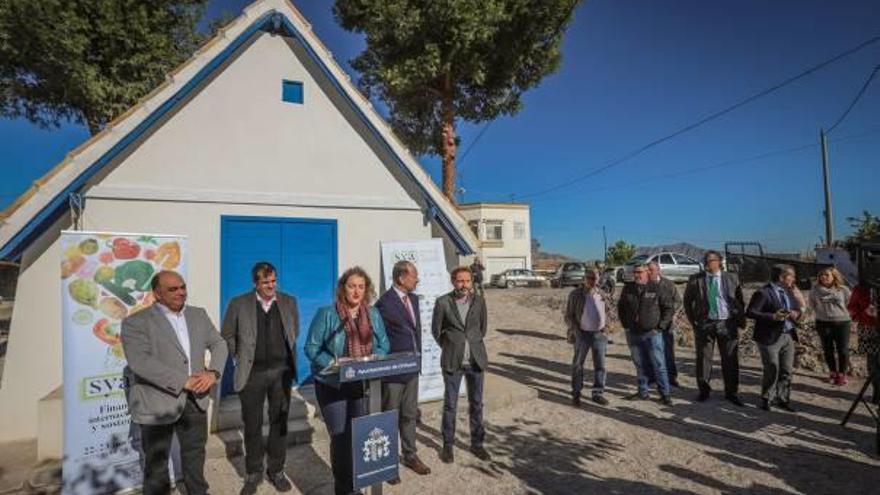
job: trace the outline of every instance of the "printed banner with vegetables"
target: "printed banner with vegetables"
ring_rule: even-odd
[[[119,336],[121,319],[154,303],[150,285],[152,275],[161,270],[175,270],[185,276],[186,240],[179,236],[69,232],[61,234],[61,269],[64,393],[64,456],[63,473],[65,494],[94,493],[95,483],[116,488],[108,493],[140,485],[142,480],[136,429],[130,423],[124,391],[123,370],[126,363]]]

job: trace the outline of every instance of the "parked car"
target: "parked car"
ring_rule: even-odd
[[[622,267],[606,267],[601,274],[599,284],[600,288],[610,296],[613,296],[615,290],[615,286],[617,282],[622,280]]]
[[[500,288],[513,288],[518,286],[537,287],[541,287],[548,284],[547,279],[531,270],[521,269],[509,269],[499,274],[493,275],[491,279],[491,285]]]
[[[586,266],[584,263],[574,262],[567,262],[560,265],[551,279],[551,286],[554,287],[560,288],[568,286],[577,286],[581,284],[586,270]]]
[[[633,270],[636,264],[645,264],[656,260],[660,265],[661,271],[664,276],[676,282],[686,282],[690,276],[700,272],[703,268],[701,263],[683,254],[667,252],[663,252],[650,255],[642,255],[636,256],[626,262],[623,267],[622,274],[623,281],[630,282],[633,280]]]

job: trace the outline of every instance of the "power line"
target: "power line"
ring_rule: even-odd
[[[567,181],[535,192],[523,195],[516,195],[519,200],[549,193],[584,180],[623,163],[644,152],[674,138],[697,128],[774,92],[859,51],[874,43],[880,41],[880,36],[875,36],[863,42],[856,46],[838,54],[772,86],[698,120],[669,134],[654,140],[634,150],[619,158]]]
[[[880,70],[880,65],[877,65],[873,70],[853,100],[847,108],[834,124],[830,126],[826,132],[827,134],[834,130],[847,116],[857,103],[866,91],[871,82]]]
[[[580,196],[586,193],[609,190],[643,184],[665,179],[670,179],[678,177],[760,160],[776,156],[801,152],[819,147],[819,144],[811,143],[804,144],[787,148],[768,151],[760,154],[745,158],[728,160],[710,165],[650,176],[630,181],[596,187],[592,187],[587,191],[568,194],[565,198]],[[833,143],[837,143],[875,134],[880,132],[880,128],[875,128],[867,131],[849,135],[829,141]],[[549,198],[540,198],[532,202],[559,198],[563,196],[554,196]],[[489,194],[494,193],[483,192]]]
[[[465,159],[473,148],[480,140],[485,133],[494,121],[489,120],[483,127],[474,139],[468,146],[462,154],[461,158],[457,162],[457,167],[459,171],[461,170],[463,163]]]

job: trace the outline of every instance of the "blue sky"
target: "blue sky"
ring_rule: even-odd
[[[621,238],[641,246],[686,241],[705,247],[718,246],[726,240],[759,240],[772,250],[808,250],[824,235],[820,153],[818,146],[749,161],[743,159],[805,145],[817,145],[819,129],[836,121],[880,60],[880,42],[753,103],[581,182],[575,179],[646,144],[880,34],[880,5],[876,0],[828,1],[810,0],[705,2],[701,1],[595,0],[580,4],[564,40],[562,67],[525,96],[522,112],[485,125],[460,124],[462,153],[473,144],[460,166],[465,201],[493,201],[525,198],[532,206],[532,233],[546,250],[587,258],[601,257],[603,224],[607,228],[609,243]],[[864,210],[880,213],[880,76],[841,125],[829,137],[836,234],[840,236],[850,231],[845,219]],[[70,124],[48,132],[26,122],[0,119],[0,178],[0,206],[6,205],[88,136],[84,128]],[[347,62],[365,46],[359,36],[343,31],[333,20],[330,1],[311,0],[295,2],[336,58],[355,77]],[[214,0],[209,5],[209,18],[225,11],[237,14],[248,1]],[[424,156],[421,161],[439,183],[439,159]],[[531,194],[562,184],[566,186],[544,195]],[[685,171],[720,166],[689,174]]]

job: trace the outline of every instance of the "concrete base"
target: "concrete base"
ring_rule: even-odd
[[[63,459],[63,389],[59,387],[38,401],[37,407],[38,421],[37,456],[39,461],[50,459]]]
[[[219,457],[224,456],[228,458],[236,457],[244,455],[243,436],[243,427],[241,415],[241,405],[237,395],[230,395],[221,399],[216,410],[215,432],[208,441],[207,450],[208,457]],[[315,417],[317,410],[313,386],[305,386],[292,389],[291,402],[288,417],[288,424],[287,442],[289,446],[307,443],[311,443],[315,429],[311,422]],[[269,430],[267,413],[264,408],[263,435],[268,435]]]

